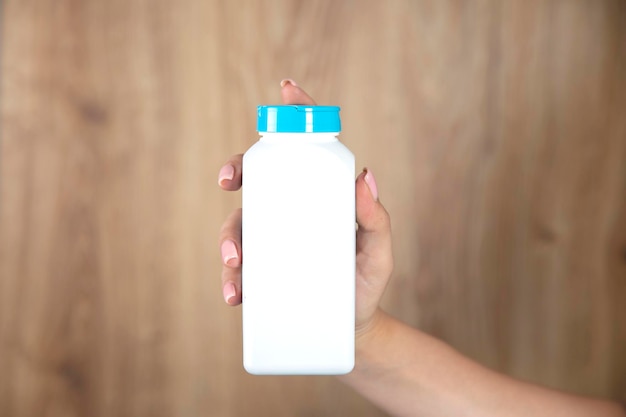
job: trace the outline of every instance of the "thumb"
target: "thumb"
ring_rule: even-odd
[[[357,291],[363,296],[361,300],[364,304],[359,312],[366,318],[376,309],[391,275],[393,264],[391,229],[390,217],[378,198],[378,191],[374,175],[370,170],[365,169],[357,178],[355,186],[356,198],[356,215],[358,226],[356,245],[357,247]]]

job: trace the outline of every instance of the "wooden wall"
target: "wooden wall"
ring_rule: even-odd
[[[341,104],[344,125],[343,140],[356,153],[358,166],[369,166],[377,176],[381,197],[393,217],[396,271],[383,303],[389,312],[441,338],[482,363],[518,377],[575,392],[626,399],[626,3],[618,0],[558,1],[395,1],[3,0],[1,6],[0,135],[0,416],[27,416],[380,416],[384,415],[331,377],[252,377],[242,371],[240,310],[227,307],[221,299],[217,234],[223,218],[239,204],[239,193],[227,195],[216,188],[217,170],[230,154],[242,152],[255,141],[255,105],[279,101],[278,81],[292,76],[323,104]]]

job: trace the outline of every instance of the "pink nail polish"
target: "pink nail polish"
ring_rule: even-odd
[[[234,178],[235,170],[233,166],[229,164],[222,167],[219,172],[218,179],[218,184],[222,185],[222,182],[226,180],[231,180]]]
[[[224,285],[223,290],[223,295],[224,299],[227,304],[231,304],[231,300],[235,298],[236,296],[236,289],[233,283],[229,282]]]
[[[227,239],[222,243],[221,247],[221,251],[222,257],[224,264],[232,267],[237,266],[238,260],[238,254],[237,249],[235,243],[231,240]]]
[[[364,170],[366,173],[364,179],[369,189],[373,199],[377,201],[378,201],[378,192],[376,182],[373,174],[369,169],[365,168]]]
[[[284,79],[280,82],[280,86],[283,87],[287,84],[290,84],[294,86],[295,87],[297,87],[297,83],[294,80],[290,79],[286,78],[288,79]]]

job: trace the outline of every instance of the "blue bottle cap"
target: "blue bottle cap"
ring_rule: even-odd
[[[285,133],[304,133],[333,132],[337,133],[341,131],[341,124],[339,115],[340,107],[336,106],[287,105],[279,105],[275,106],[258,106],[257,121],[257,132]]]

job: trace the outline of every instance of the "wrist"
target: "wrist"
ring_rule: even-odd
[[[382,309],[378,308],[367,322],[357,327],[355,333],[355,366],[354,371],[358,372],[376,369],[380,370],[379,362],[384,358],[385,345],[388,343],[391,332],[391,318]]]
[[[371,316],[365,323],[357,324],[355,331],[355,343],[357,351],[362,346],[369,343],[384,331],[385,322],[384,324],[386,313],[378,307]]]

